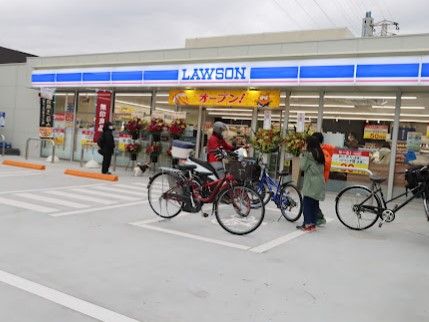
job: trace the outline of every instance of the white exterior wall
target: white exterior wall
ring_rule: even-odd
[[[39,115],[38,94],[37,90],[31,88],[31,68],[26,64],[5,64],[0,66],[0,111],[6,112],[6,124],[5,128],[0,128],[0,133],[6,136],[6,142],[11,142],[13,147],[21,150],[21,154],[24,153],[26,138],[38,136]]]

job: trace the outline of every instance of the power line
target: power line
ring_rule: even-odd
[[[310,17],[310,18],[316,27],[317,27],[317,24],[313,17],[309,14],[309,13],[301,4],[298,0],[292,0]]]
[[[386,7],[388,15],[389,15],[391,20],[394,20],[394,18],[391,11],[390,10],[389,5],[386,4],[384,0],[381,0],[381,1],[383,5],[383,7]]]
[[[341,8],[341,11],[345,10],[344,11],[344,16],[345,20],[348,20],[348,23],[351,28],[356,32],[357,31],[359,35],[359,29],[356,25],[356,23],[353,18],[353,9],[351,9],[352,15],[350,16],[348,12],[349,7],[346,7],[341,0],[335,0]]]
[[[325,16],[330,22],[330,23],[336,27],[337,26],[327,14],[325,10],[321,7],[317,0],[312,0],[319,8],[323,13]]]
[[[381,7],[377,1],[378,0],[372,0],[370,1],[374,3],[377,8],[378,6],[378,10],[380,10],[380,14],[381,14],[384,20],[386,18],[386,16],[383,9]]]
[[[283,12],[284,13],[287,15],[290,20],[292,20],[292,22],[300,28],[302,28],[301,24],[297,23],[299,22],[295,20],[289,13],[277,0],[273,0],[273,1]]]

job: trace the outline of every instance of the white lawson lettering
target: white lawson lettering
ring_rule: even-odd
[[[247,77],[246,72],[247,67],[243,67],[223,67],[199,68],[192,68],[194,69],[183,68],[181,69],[182,73],[181,81],[217,80],[246,80]]]

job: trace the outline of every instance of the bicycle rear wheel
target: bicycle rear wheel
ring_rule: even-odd
[[[220,192],[215,205],[215,210],[216,218],[221,227],[232,234],[243,235],[250,233],[257,229],[261,224],[264,218],[265,210],[261,196],[254,190],[245,186],[233,186],[235,187],[228,188]],[[259,207],[253,206],[256,200],[259,206]]]
[[[429,196],[428,192],[425,192],[423,196],[423,201],[424,205],[425,213],[427,217],[428,222],[429,220]]]
[[[178,182],[178,177],[170,173],[161,172],[155,175],[152,179],[148,187],[148,199],[151,209],[159,216],[163,218],[172,218],[176,216],[181,212],[183,203],[183,189]]]
[[[369,188],[362,186],[353,186],[346,188],[339,193],[336,199],[336,210],[337,216],[341,223],[347,227],[354,230],[363,230],[373,226],[379,217],[382,207],[380,199],[377,195],[373,195]]]
[[[302,197],[297,187],[290,183],[283,185],[281,191],[280,202],[280,206],[281,212],[284,218],[288,221],[293,222],[299,219],[302,213],[303,204],[302,203]]]

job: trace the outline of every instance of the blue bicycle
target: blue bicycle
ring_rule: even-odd
[[[265,206],[271,199],[281,211],[282,214],[285,219],[291,222],[298,220],[302,213],[303,204],[302,203],[302,195],[296,186],[290,181],[283,183],[283,178],[289,174],[284,171],[278,173],[279,181],[269,176],[265,165],[260,162],[261,166],[261,171],[259,179],[260,180],[253,184],[255,189],[259,193]]]

